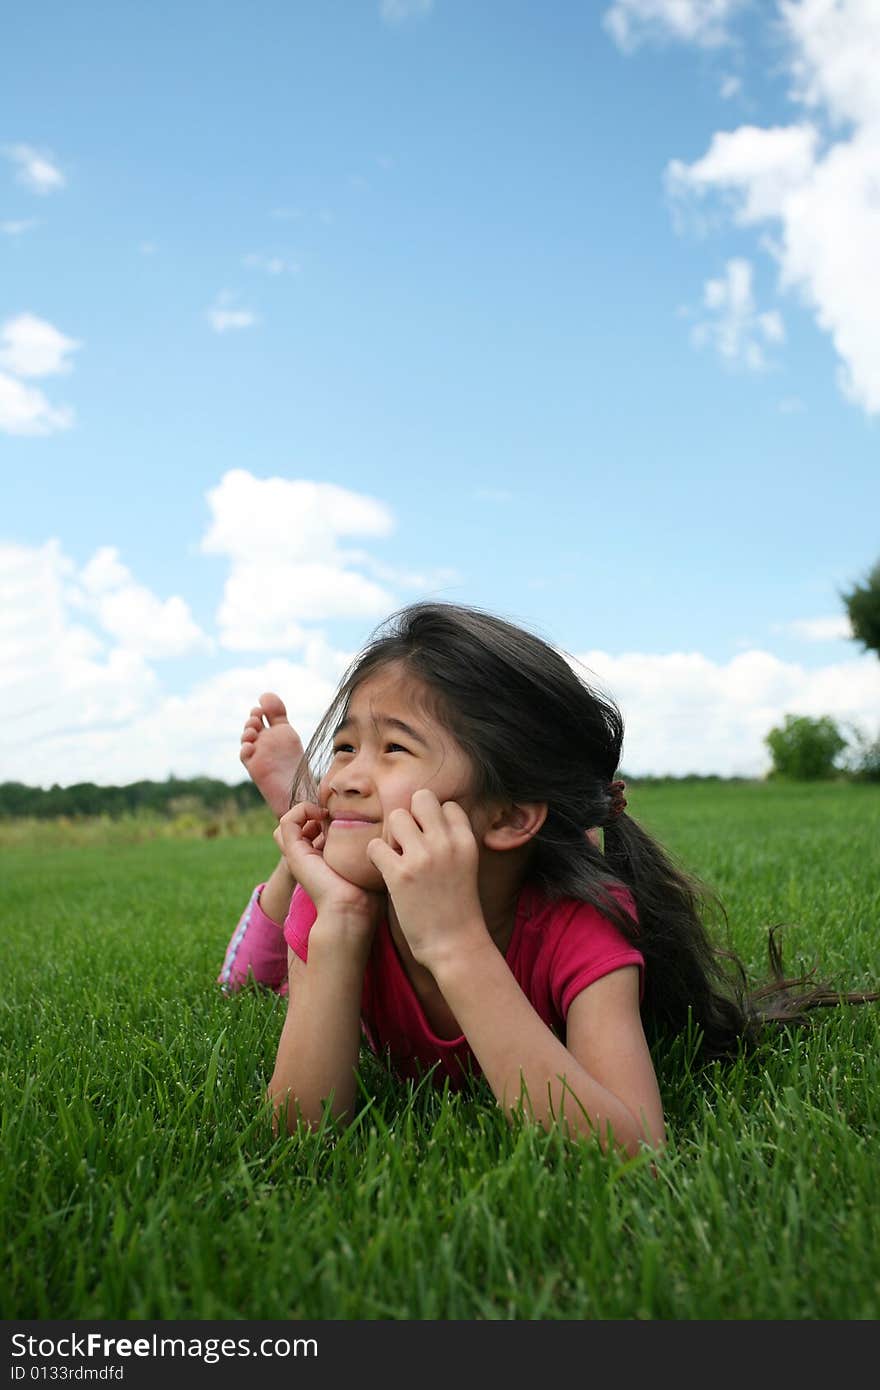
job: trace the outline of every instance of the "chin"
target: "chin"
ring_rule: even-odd
[[[339,849],[327,846],[324,851],[324,859],[331,869],[349,882],[365,891],[383,893],[387,891],[383,877],[362,850],[358,851],[355,847]]]

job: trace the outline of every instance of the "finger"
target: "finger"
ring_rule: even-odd
[[[434,792],[428,788],[422,788],[414,792],[411,801],[411,815],[422,830],[426,832],[442,828],[444,821],[443,812],[439,801]]]
[[[471,822],[468,814],[458,801],[450,800],[443,803],[441,809],[445,821],[452,827],[466,826],[471,829]]]
[[[287,822],[302,827],[310,820],[316,820],[322,822],[327,818],[328,813],[327,809],[316,802],[305,801],[298,803],[294,806],[281,817],[281,824]]]
[[[410,812],[403,808],[396,808],[390,812],[386,819],[387,843],[404,851],[408,848],[415,848],[422,835],[422,831]]]
[[[366,856],[387,882],[389,873],[393,875],[394,871],[400,860],[400,856],[390,845],[379,837],[368,842],[366,849]]]

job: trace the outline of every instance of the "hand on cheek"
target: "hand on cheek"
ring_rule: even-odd
[[[479,848],[465,810],[455,801],[440,803],[432,791],[424,787],[412,795],[411,810],[395,809],[386,820],[387,839],[374,839],[367,847],[367,855],[383,877],[402,930],[415,959],[430,969],[432,960],[481,934],[488,936],[479,900],[478,885]]]
[[[274,832],[274,838],[296,882],[302,886],[319,911],[343,912],[373,918],[376,911],[375,897],[344,878],[326,862],[323,852],[326,840],[327,812],[316,803],[299,803],[282,817]]]

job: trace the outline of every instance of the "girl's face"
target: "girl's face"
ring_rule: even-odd
[[[390,666],[367,678],[352,694],[345,719],[335,732],[333,760],[319,787],[319,801],[330,813],[323,854],[326,863],[344,878],[371,892],[384,891],[384,881],[365,853],[367,844],[376,837],[390,840],[386,819],[393,809],[409,809],[414,791],[428,786],[440,801],[457,800],[470,814],[473,809],[469,791],[472,780],[471,763],[450,734],[426,710],[426,701],[419,698],[420,684],[397,666]]]

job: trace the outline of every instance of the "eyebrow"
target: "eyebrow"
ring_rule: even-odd
[[[429,747],[427,740],[411,726],[402,720],[395,717],[378,714],[370,722],[375,726],[399,730],[425,748]],[[333,734],[334,739],[347,727],[357,725],[357,721],[353,716],[348,716],[339,723]]]

